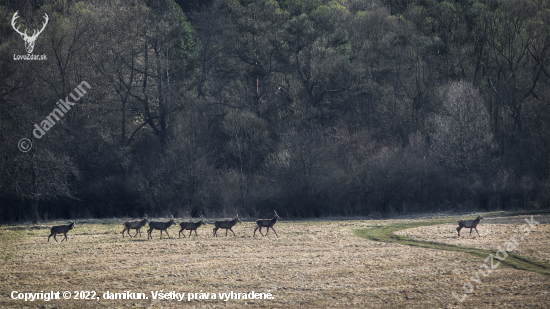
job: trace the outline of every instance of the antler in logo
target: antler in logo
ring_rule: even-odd
[[[19,27],[16,28],[15,21],[19,16],[17,16],[18,12],[19,11],[16,11],[12,19],[12,26],[17,33],[19,33],[25,42],[25,48],[27,52],[29,54],[33,52],[35,41],[37,38],[42,32],[46,26],[49,20],[49,16],[45,13],[45,22],[41,30],[37,32],[36,30],[33,31],[33,35],[29,37],[26,33],[26,29],[25,32],[23,32],[19,31]]]

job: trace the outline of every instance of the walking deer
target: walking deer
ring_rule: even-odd
[[[270,228],[274,231],[277,237],[278,237],[277,233],[276,232],[273,227],[273,226],[277,221],[277,220],[281,219],[278,215],[274,209],[274,217],[271,219],[260,219],[256,220],[257,227],[255,228],[254,233],[254,237],[257,229],[258,231],[258,228],[261,235],[265,237],[268,233]],[[261,231],[262,227],[267,227],[267,231],[265,235],[261,234],[263,233]]]
[[[232,229],[233,226],[240,222],[241,223],[242,223],[239,219],[237,214],[235,218],[233,220],[219,221],[214,222],[215,227],[213,230],[213,237],[216,236],[217,236],[217,230],[220,228],[226,229],[226,237],[229,229],[230,230],[231,230],[235,237],[237,237]]]
[[[72,222],[68,225],[55,226],[51,227],[51,233],[48,238],[48,243],[51,236],[54,236],[54,241],[55,239],[57,243],[56,234],[64,234],[65,238],[61,240],[68,240],[66,235],[68,231],[74,228],[75,222]]]
[[[129,232],[131,228],[136,230],[136,235],[135,233],[134,238],[139,232],[140,238],[141,236],[140,229],[148,223],[149,221],[147,217],[147,214],[145,214],[144,217],[144,219],[140,221],[136,221],[126,222],[123,224],[124,228],[124,230],[122,232],[123,238],[124,236],[124,232],[128,232],[126,233],[131,237],[132,237]]]
[[[156,222],[150,221],[149,223],[149,227],[150,227],[147,232],[148,234],[148,240],[150,236],[151,240],[152,238],[152,231],[155,230],[160,230],[161,232],[160,237],[162,240],[162,231],[165,231],[169,238],[170,238],[169,234],[168,234],[167,230],[171,225],[175,225],[174,219],[171,215],[171,220],[167,222]]]
[[[474,220],[461,220],[456,222],[459,224],[459,227],[457,227],[458,237],[460,237],[460,230],[463,228],[470,228],[470,232],[469,236],[471,236],[472,229],[475,229],[479,237],[480,237],[479,232],[478,234],[477,226],[480,222],[484,218],[478,215],[478,217]]]
[[[200,221],[196,223],[192,222],[181,222],[180,225],[181,229],[179,232],[179,238],[181,238],[181,235],[182,233],[185,239],[185,236],[183,232],[185,230],[190,230],[189,238],[194,230],[197,237],[197,228],[198,228],[202,225],[207,225],[207,223],[206,223],[201,219]]]

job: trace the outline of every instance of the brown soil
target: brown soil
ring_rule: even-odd
[[[451,294],[464,295],[462,288],[479,269],[480,259],[461,253],[411,247],[370,241],[354,236],[354,229],[395,222],[395,220],[353,221],[279,222],[275,227],[280,237],[273,235],[252,237],[254,222],[239,223],[234,229],[237,237],[209,237],[212,226],[203,227],[198,230],[199,237],[160,240],[158,231],[153,233],[154,240],[147,240],[144,227],[141,238],[121,238],[122,225],[90,222],[78,225],[68,234],[69,242],[46,242],[49,232],[46,228],[32,230],[27,227],[0,227],[0,262],[3,270],[0,274],[0,307],[80,308],[84,307],[115,308],[170,308],[175,307],[217,308],[223,306],[228,308],[257,307],[280,308],[323,308],[327,307],[384,308],[527,307],[550,307],[550,278],[534,273],[499,267],[479,283],[473,283],[474,291],[460,304]],[[273,300],[194,300],[188,303],[186,294],[183,303],[176,300],[152,300],[151,290],[166,293],[172,291],[188,293],[250,293],[272,293]],[[28,292],[71,291],[95,291],[100,300],[61,300],[28,302],[10,299],[11,291]],[[480,231],[485,238],[456,239],[447,231],[452,231],[452,226],[429,227],[442,239],[478,245],[502,229],[483,224]],[[144,292],[147,300],[108,300],[100,298],[107,292]],[[549,231],[547,227],[541,226],[529,236],[529,241],[545,249],[547,254]],[[177,236],[177,227],[169,228],[171,237]],[[520,248],[529,248],[521,242]]]

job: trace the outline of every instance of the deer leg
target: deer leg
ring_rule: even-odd
[[[456,229],[458,233],[458,237],[460,237],[460,230],[463,228],[459,226],[460,227],[456,227],[458,228]]]
[[[471,235],[471,233],[473,228],[470,228],[469,238]]]
[[[56,238],[56,235],[58,234],[54,234],[54,238],[56,241],[57,242],[58,242]]]
[[[169,239],[171,238],[168,233],[167,230],[164,230],[167,235],[168,235]]]
[[[139,231],[140,230],[136,229],[136,232],[134,236],[132,237],[136,237]]]
[[[228,231],[229,229],[226,229],[226,237],[228,233]]]
[[[141,233],[139,228],[137,231],[138,231],[140,236],[141,238]],[[137,233],[136,234],[137,236]]]
[[[278,236],[276,232],[273,227],[270,228],[273,230],[277,237],[278,237]]]
[[[61,242],[65,240],[67,240],[67,238],[66,233],[63,233],[65,237],[64,236],[64,240],[63,238]]]
[[[265,235],[266,236],[267,236],[270,228],[268,225],[267,230],[267,231]]]
[[[50,238],[53,234],[50,234],[48,238],[48,243]]]
[[[181,238],[181,234],[183,230],[183,228],[179,231],[178,235],[180,236],[177,238]],[[185,239],[185,234],[184,237]]]
[[[125,228],[122,232],[123,237],[124,239],[124,234],[126,230]]]
[[[194,230],[197,237],[198,237],[197,230],[196,229]],[[190,234],[191,234],[191,233],[190,232]]]
[[[481,237],[478,232],[477,228],[475,226],[474,229],[475,229],[477,234],[478,234],[479,237]]]
[[[255,237],[255,234],[258,229],[258,227],[256,227],[254,231],[254,233],[253,237]]]
[[[215,237],[217,232],[217,229],[219,228],[213,228],[213,236],[211,237]]]
[[[232,229],[230,227],[229,231],[230,229],[236,238],[236,235]],[[226,232],[227,234],[227,229]]]

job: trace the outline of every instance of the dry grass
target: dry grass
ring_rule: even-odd
[[[428,249],[369,241],[353,235],[354,229],[395,222],[399,220],[279,222],[275,227],[280,237],[274,235],[252,238],[254,222],[239,224],[233,229],[238,237],[209,237],[213,226],[200,227],[198,231],[199,237],[160,240],[158,231],[153,233],[154,240],[147,240],[144,227],[141,238],[122,238],[120,222],[90,221],[78,222],[74,230],[68,234],[69,242],[46,242],[49,231],[44,225],[32,230],[29,226],[0,226],[0,240],[2,248],[0,259],[3,271],[0,275],[0,308],[55,306],[59,308],[91,307],[108,308],[136,307],[166,308],[186,306],[205,308],[229,307],[310,308],[339,307],[367,308],[378,307],[427,308],[468,307],[546,307],[550,305],[550,278],[534,273],[500,267],[482,281],[461,305],[455,300],[451,292],[462,295],[462,287],[479,267],[481,260],[463,253]],[[11,292],[72,291],[97,291],[100,297],[104,292],[144,292],[149,300],[66,300],[26,302],[9,298]],[[153,300],[150,291],[181,292],[272,292],[274,300],[203,300],[182,304],[175,300]],[[178,228],[172,226],[169,230],[171,237],[177,237]],[[544,233],[548,238],[548,229],[540,229]]]
[[[518,244],[511,253],[550,263],[550,216],[546,215],[537,215],[533,216],[534,220],[541,223],[538,226],[530,231],[529,236],[520,231],[520,227],[527,224],[524,219],[531,216],[524,215],[501,218],[488,218],[480,223],[477,228],[481,237],[479,237],[474,229],[469,237],[470,229],[463,228],[461,231],[461,237],[458,237],[456,230],[459,224],[446,224],[408,229],[395,233],[398,235],[406,236],[414,239],[481,249],[493,250],[496,251],[498,247],[505,249],[508,241],[515,235],[515,239]],[[472,220],[476,217],[472,215]]]

